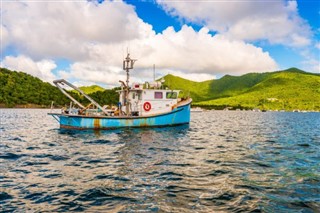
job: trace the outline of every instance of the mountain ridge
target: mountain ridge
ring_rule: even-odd
[[[178,89],[186,91],[190,91],[191,96],[194,100],[193,105],[209,108],[223,109],[227,107],[252,109],[254,108],[278,110],[283,109],[291,110],[298,108],[304,110],[309,110],[320,109],[320,74],[306,72],[295,68],[292,68],[273,72],[257,73],[249,73],[239,76],[226,75],[221,78],[202,82],[192,82],[192,86],[189,86],[189,80],[183,82],[180,77],[175,77],[172,75],[168,75],[164,77],[169,88]],[[176,83],[178,78],[179,84]],[[273,100],[272,102],[268,100]]]

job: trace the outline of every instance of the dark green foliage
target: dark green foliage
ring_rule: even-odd
[[[106,105],[117,105],[117,104],[119,100],[119,95],[116,91],[120,88],[115,88],[113,89],[101,91],[98,91],[90,94],[90,97],[100,104],[101,106]],[[87,99],[83,98],[82,101],[82,103],[89,104],[89,102]]]
[[[56,105],[63,105],[68,102],[68,99],[64,96],[61,93],[57,88],[47,83],[42,82],[41,80],[28,74],[21,72],[11,71],[4,68],[0,68],[0,103],[5,105],[7,107],[13,107],[17,105],[33,104],[39,106],[46,107],[50,106],[52,101],[54,101]]]
[[[28,104],[32,104],[39,107],[50,107],[52,100],[55,106],[60,106],[69,105],[70,101],[66,96],[62,94],[60,90],[54,86],[28,74],[22,72],[12,71],[4,68],[0,68],[0,105],[7,107],[24,106]],[[107,104],[116,104],[118,101],[118,95],[115,90],[106,90],[102,92],[91,93],[90,96],[94,98],[96,101],[102,105],[106,103]],[[88,103],[85,99],[72,91],[68,91],[73,97],[79,101],[84,104]]]

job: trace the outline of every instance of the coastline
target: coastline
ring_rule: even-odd
[[[29,104],[18,104],[11,107],[6,105],[7,104],[4,104],[0,103],[0,109],[51,109],[51,106],[45,105]],[[53,109],[60,109],[61,107],[54,106]]]

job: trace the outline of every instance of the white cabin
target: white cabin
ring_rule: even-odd
[[[161,89],[161,82],[157,82],[157,85],[152,89],[143,89],[144,84],[133,84],[129,90],[123,89],[119,91],[120,94],[119,103],[121,111],[126,113],[126,106],[128,101],[128,115],[135,116],[145,116],[170,112],[177,106],[178,102],[178,98],[180,90]],[[128,97],[126,94],[128,90],[129,92]],[[148,83],[146,85],[150,86]],[[126,96],[128,98],[126,101]]]

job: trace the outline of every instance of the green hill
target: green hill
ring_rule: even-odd
[[[12,71],[4,68],[0,68],[0,107],[42,107],[46,108],[50,107],[52,101],[54,101],[55,106],[60,106],[69,105],[70,101],[66,96],[62,94],[60,90],[54,86],[48,83],[42,81],[38,78],[22,72]],[[100,91],[92,92],[90,95],[93,99],[102,105],[109,104],[117,104],[119,96],[115,89],[109,90],[105,90],[99,86],[88,87],[93,90],[104,90]],[[78,94],[71,91],[68,91],[70,94],[83,104],[85,105],[89,103],[88,100]]]
[[[182,90],[184,96],[190,96],[192,97],[194,101],[199,101],[209,99],[209,95],[210,95],[208,92],[210,88],[210,85],[211,81],[197,82],[192,81],[184,79],[183,78],[172,75],[169,74],[164,77],[165,81],[165,86],[169,87],[171,89],[177,89]]]
[[[194,105],[210,108],[214,108],[221,109],[226,107],[241,108],[280,109],[285,109],[290,110],[294,109],[309,110],[320,110],[320,75],[302,71],[295,68],[292,68],[287,70],[274,72],[262,73],[251,73],[240,76],[233,76],[227,75],[220,79],[202,82],[194,82],[170,75],[164,77],[168,86],[173,89],[179,89],[190,92],[190,96],[194,99]]]
[[[85,86],[79,87],[81,90],[87,94],[96,93],[94,92],[100,91],[101,91],[101,92],[105,90],[105,89],[97,85],[92,85],[90,86]],[[76,90],[72,90],[73,92],[78,93]]]
[[[40,107],[49,107],[54,100],[57,105],[63,105],[69,102],[67,98],[55,87],[48,83],[44,83],[38,78],[32,76],[28,74],[21,72],[11,71],[4,68],[0,68],[0,102],[1,106],[8,107],[13,107],[18,106],[22,107],[28,105]]]

